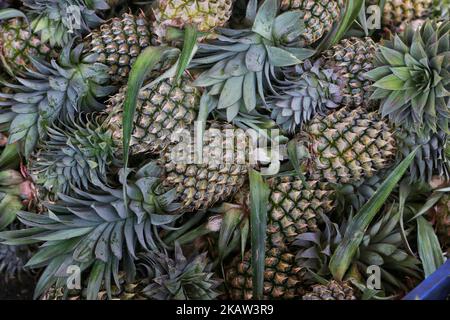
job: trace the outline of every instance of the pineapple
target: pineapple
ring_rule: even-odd
[[[319,284],[312,286],[312,290],[305,293],[302,297],[303,300],[355,300],[357,299],[354,292],[354,288],[351,286],[350,282],[343,282],[341,283],[334,280],[330,280],[326,285],[322,284]]]
[[[96,14],[96,10],[99,11],[109,9],[108,4],[102,0],[91,1],[79,0],[23,0],[23,7],[24,13],[30,21],[30,24],[19,14],[14,18],[4,21],[0,25],[0,56],[3,67],[12,75],[34,67],[31,61],[30,57],[40,57],[48,61],[59,56],[57,48],[64,47],[71,43],[75,37],[80,37],[90,31],[90,29],[98,26],[103,20]],[[76,7],[80,14],[76,18],[80,26],[71,26],[73,18],[70,15],[70,9]]]
[[[154,2],[153,11],[153,30],[159,43],[165,43],[165,37],[168,27],[182,28],[188,24],[196,25],[198,31],[203,32],[208,32],[217,27],[222,27],[227,23],[231,16],[234,0],[158,0]]]
[[[361,107],[372,108],[376,105],[369,100],[372,90],[372,82],[365,77],[365,73],[374,69],[374,64],[375,54],[377,50],[377,46],[373,40],[367,37],[362,39],[353,37],[352,38],[344,39],[334,46],[322,54],[324,61],[324,68],[333,70],[337,76],[341,81],[341,88],[343,97],[342,104],[354,108]]]
[[[268,183],[270,190],[269,196],[267,229],[266,230],[268,247],[288,248],[299,234],[317,231],[319,226],[322,222],[322,215],[331,214],[336,207],[336,193],[333,186],[327,183],[307,179],[304,183],[301,179],[291,176],[285,176],[269,179]],[[248,222],[250,209],[250,192],[248,186],[244,186],[236,195],[230,203],[223,203],[219,209],[214,209],[221,214],[219,225],[221,226],[223,218],[228,212],[240,212],[241,225]],[[221,227],[214,229],[219,232]]]
[[[305,186],[301,179],[290,177],[270,179],[269,183],[271,190],[269,198],[267,234],[267,240],[270,245],[279,247],[288,246],[293,242],[298,235],[307,232],[316,231],[320,222],[322,221],[321,215],[331,213],[336,205],[335,196],[335,192],[330,184],[308,179]]]
[[[442,131],[434,133],[429,137],[424,137],[408,130],[403,130],[399,129],[396,133],[396,139],[398,142],[398,151],[396,156],[397,162],[401,161],[403,159],[413,150],[418,146],[422,146],[417,152],[416,156],[407,173],[407,177],[411,183],[422,182],[431,182],[433,177],[437,175],[448,181],[450,180],[450,157],[445,153],[445,149],[448,144],[447,140],[449,135]]]
[[[103,282],[101,288],[98,293],[97,300],[146,300],[146,297],[142,293],[142,289],[147,283],[146,279],[144,279],[130,283],[126,281],[126,276],[122,271],[118,275],[118,284],[112,284],[110,295],[106,289]],[[60,286],[57,284],[48,289],[40,298],[42,300],[85,300],[87,296],[87,287],[79,290],[74,289],[70,290],[66,289],[63,285]]]
[[[161,81],[150,87],[146,86],[140,91],[136,108],[134,123],[134,127],[130,144],[131,153],[135,155],[143,152],[157,153],[161,152],[170,144],[172,133],[184,128],[188,129],[192,126],[197,117],[199,102],[200,104],[200,92],[198,88],[191,86],[189,76],[183,76],[179,84],[175,84],[173,79],[168,79]],[[120,147],[123,140],[122,132],[123,108],[127,87],[122,87],[119,93],[113,96],[109,101],[106,112],[109,116],[104,125],[107,126],[112,133],[115,141]]]
[[[29,27],[23,18],[15,18],[0,22],[0,57],[1,65],[10,75],[14,75],[27,69],[33,69],[33,66],[30,61],[30,58],[41,57],[45,59],[49,59],[57,55],[50,45],[44,42],[35,34],[29,29]]]
[[[351,183],[373,176],[379,171],[388,167],[392,164],[396,149],[396,142],[393,130],[385,121],[381,120],[376,112],[368,113],[361,108],[351,110],[343,108],[327,116],[316,117],[305,127],[304,131],[298,134],[293,140],[297,145],[297,154],[301,162],[300,169],[312,179],[332,183]]]
[[[165,170],[162,185],[167,188],[174,188],[179,196],[183,210],[192,211],[210,208],[215,204],[226,200],[238,192],[246,182],[249,163],[247,159],[239,156],[248,154],[249,142],[248,138],[243,131],[238,131],[233,125],[216,122],[210,122],[203,138],[203,158],[200,163],[196,163],[196,149],[194,129],[180,131],[181,141],[172,143],[162,155],[158,161],[159,165]],[[228,140],[227,134],[236,134]],[[189,136],[186,142],[185,133]]]
[[[96,61],[109,66],[109,77],[112,84],[126,83],[132,65],[143,49],[151,45],[151,36],[150,23],[144,14],[140,12],[137,16],[126,13],[121,18],[117,17],[102,25],[91,33],[85,40],[85,49],[87,54],[93,53],[98,55]]]
[[[382,14],[382,25],[386,27],[395,32],[403,24],[407,24],[419,20],[425,19],[432,14],[433,8],[433,0],[386,0]],[[371,0],[367,2],[370,5],[378,5],[380,1],[376,0]]]
[[[291,253],[283,249],[274,247],[266,250],[265,261],[264,284],[264,299],[292,299],[302,294],[302,278],[304,273],[301,268],[295,265],[295,256]],[[229,297],[234,300],[250,300],[253,296],[252,278],[251,257],[251,251],[246,252],[243,261],[240,256],[235,258],[225,271],[225,279],[229,288]]]
[[[300,18],[304,21],[306,31],[302,34],[299,43],[300,47],[308,46],[316,42],[323,37],[323,35],[330,31],[333,25],[339,18],[341,10],[344,4],[343,0],[281,0],[280,5],[281,11],[288,11],[297,10],[301,12],[302,14]]]

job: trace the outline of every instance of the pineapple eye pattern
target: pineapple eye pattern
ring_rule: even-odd
[[[427,298],[420,289],[436,276],[449,254],[450,174],[450,31],[449,0],[165,0],[143,1],[107,0],[0,0],[0,299],[87,300],[339,300]]]

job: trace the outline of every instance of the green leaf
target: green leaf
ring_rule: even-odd
[[[347,0],[345,6],[345,11],[343,15],[340,20],[339,24],[324,38],[320,44],[317,51],[320,52],[329,48],[341,40],[345,34],[350,28],[358,16],[360,12],[363,5],[363,1],[359,0]]]
[[[87,300],[96,300],[98,299],[98,295],[104,275],[106,264],[100,260],[96,260],[96,261],[93,266],[89,277],[87,289]]]
[[[264,285],[265,259],[265,242],[267,223],[267,209],[268,205],[269,189],[259,172],[252,170],[249,173],[250,186],[251,214],[251,240],[252,262],[252,272],[253,294],[253,298],[259,300],[263,298]]]
[[[395,75],[391,74],[379,80],[375,83],[372,85],[375,87],[388,90],[402,90],[404,86],[404,81],[403,81]]]
[[[241,99],[242,95],[244,76],[238,77],[233,77],[227,80],[221,92],[217,108],[220,109],[228,108],[236,103]]]
[[[61,266],[61,265],[64,261],[66,257],[65,258],[64,254],[53,259],[45,269],[43,273],[41,275],[37,284],[36,284],[33,298],[36,299],[40,296],[56,281],[55,274]]]
[[[192,58],[197,50],[197,39],[198,35],[196,27],[190,24],[189,24],[184,27],[184,37],[183,48],[179,57],[176,73],[176,82],[178,82],[181,78],[190,63]]]
[[[0,230],[1,230],[5,228],[9,225],[16,219],[17,213],[21,210],[22,206],[22,205],[19,198],[15,196],[8,194],[6,194],[0,202]]]
[[[282,49],[290,53],[296,57],[298,59],[302,61],[309,58],[313,56],[316,52],[315,50],[305,48],[287,47],[282,47]]]
[[[267,45],[266,48],[267,51],[270,64],[276,67],[282,67],[295,65],[301,63],[302,61],[298,59],[295,55],[288,51],[277,47]]]
[[[429,197],[425,203],[417,212],[414,217],[409,220],[409,222],[410,222],[416,219],[420,216],[421,216],[427,212],[432,208],[436,205],[435,204],[439,202],[443,195],[443,194],[438,193],[434,193]]]
[[[13,168],[14,167],[18,167],[20,160],[19,154],[19,150],[17,144],[7,144],[4,148],[0,156],[0,168],[5,169]]]
[[[362,0],[363,4],[358,15],[358,20],[364,32],[365,36],[369,36],[369,32],[367,24],[366,9],[366,4],[364,0]]]
[[[406,67],[392,67],[390,69],[394,75],[395,75],[402,80],[405,81],[409,80],[411,77],[410,72],[410,68]]]
[[[230,209],[224,214],[219,236],[218,244],[219,260],[222,261],[232,238],[234,232],[241,221],[242,215],[241,210],[237,209]]]
[[[0,20],[4,20],[13,18],[18,17],[25,19],[27,22],[28,24],[28,19],[26,15],[22,12],[18,10],[14,9],[2,9],[4,10],[0,10]]]
[[[386,47],[380,46],[380,50],[383,56],[391,66],[398,67],[404,66],[405,64],[404,55],[400,52]]]
[[[419,147],[418,147],[413,151],[396,167],[364,206],[360,210],[358,214],[352,219],[341,242],[338,246],[331,258],[329,266],[331,272],[335,279],[342,280],[354,257],[363,239],[365,233],[369,225],[390,194],[407,170],[412,162]]]
[[[250,227],[250,224],[249,219],[245,219],[242,224],[241,227],[241,259],[243,260],[244,258],[247,241]]]
[[[25,267],[33,267],[45,262],[58,256],[66,253],[74,249],[77,244],[79,240],[78,238],[75,238],[64,241],[62,241],[55,245],[43,247],[35,254],[32,257],[27,263]]]
[[[281,39],[285,36],[293,32],[298,32],[304,30],[304,25],[302,17],[302,13],[299,11],[288,11],[284,13],[277,16],[274,22],[273,27],[273,33],[275,39]]]
[[[392,74],[391,70],[392,69],[387,66],[383,66],[370,70],[370,71],[365,73],[364,76],[365,77],[370,80],[375,81],[376,81],[389,75]]]
[[[257,33],[268,40],[272,40],[272,29],[274,21],[277,15],[278,9],[278,0],[266,0],[260,7],[257,13],[252,29],[253,32]]]
[[[429,276],[435,271],[444,263],[444,260],[438,239],[434,231],[432,225],[423,217],[421,216],[417,218],[417,225],[418,229],[417,238],[417,242],[420,259],[421,259],[425,275],[425,278]]]

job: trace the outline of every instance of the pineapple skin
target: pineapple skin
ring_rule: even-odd
[[[154,153],[158,153],[164,150],[170,143],[172,133],[177,130],[190,127],[196,119],[201,95],[200,90],[190,84],[190,78],[184,75],[176,86],[173,79],[167,79],[160,82],[150,88],[145,88],[141,89],[139,94],[134,121],[134,128],[131,139],[130,148],[133,155],[147,152]],[[113,134],[113,138],[117,141],[119,146],[123,140],[122,122],[123,118],[123,107],[127,88],[126,86],[121,88],[119,93],[112,97],[109,102],[106,112],[109,116],[105,123],[109,127]]]
[[[86,46],[85,52],[88,53],[98,54],[97,62],[105,64],[110,68],[109,73],[112,84],[117,84],[126,83],[133,64],[141,52],[147,47],[151,45],[151,37],[150,22],[142,12],[136,15],[126,13],[119,17],[115,17],[110,21],[102,25],[91,33],[85,40]]]
[[[284,249],[274,247],[267,249],[265,259],[264,286],[264,299],[293,299],[300,296],[303,293],[301,284],[303,279],[304,271],[299,267],[295,265],[295,256]],[[247,250],[242,261],[240,255],[235,258],[225,271],[225,277],[229,290],[229,297],[233,300],[250,300],[253,296],[251,258],[251,252]]]
[[[326,68],[332,69],[342,81],[341,87],[343,96],[342,104],[352,108],[363,107],[369,109],[375,108],[375,103],[370,98],[372,91],[372,82],[365,77],[365,73],[374,69],[374,64],[375,54],[377,50],[377,44],[371,38],[367,37],[362,39],[354,37],[341,40],[339,43],[323,53],[324,64]]]
[[[357,299],[354,293],[354,289],[349,282],[344,282],[340,283],[332,279],[328,284],[324,285],[320,284],[314,285],[312,287],[312,291],[307,292],[302,298],[304,300],[355,300]]]
[[[418,19],[424,19],[432,13],[433,0],[388,0],[385,5],[384,10],[382,17],[382,23],[386,26],[395,31],[395,28],[405,23],[411,22]]]
[[[234,0],[157,0],[152,10],[153,16],[153,31],[156,36],[156,41],[160,43],[164,42],[164,38],[168,27],[182,28],[189,23],[195,25],[200,32],[207,32],[217,27],[221,27],[225,25],[231,17]]]
[[[343,0],[281,0],[280,5],[281,11],[285,11],[300,10],[303,14],[303,20],[305,24],[305,31],[301,38],[301,45],[304,46],[310,45],[318,41],[326,33],[330,31],[334,22],[338,20],[343,3]]]
[[[238,158],[242,154],[248,155],[236,144],[245,141],[235,137],[233,145],[229,145],[230,140],[225,137],[229,133],[236,133],[239,138],[239,133],[234,130],[238,129],[231,124],[212,121],[209,125],[203,138],[203,161],[196,161],[196,145],[194,129],[181,131],[181,141],[173,141],[161,155],[158,164],[164,168],[163,186],[168,189],[174,188],[179,196],[177,202],[181,203],[181,210],[190,212],[210,208],[216,204],[232,198],[236,193],[240,191],[246,182],[249,165],[246,160]],[[249,148],[248,136],[246,137],[245,148]],[[177,159],[179,151],[181,153],[182,159]],[[225,158],[231,155],[231,159]],[[188,134],[188,139],[184,140]]]
[[[391,166],[396,152],[396,143],[393,130],[387,122],[381,119],[377,112],[366,113],[363,108],[352,110],[344,108],[329,115],[318,117],[312,120],[302,133],[298,134],[295,138],[298,147],[308,151],[308,155],[305,161],[306,165],[303,169],[311,179],[333,183],[350,183],[371,177],[381,170]]]
[[[307,232],[313,232],[318,230],[318,225],[321,221],[320,214],[330,214],[336,207],[335,192],[331,185],[327,183],[320,182],[316,180],[306,180],[307,186],[304,186],[302,180],[289,177],[270,179],[271,192],[269,198],[269,207],[268,209],[269,217],[267,229],[267,237],[268,241],[271,246],[283,247],[288,246],[293,242],[298,235]]]
[[[16,74],[27,69],[33,69],[30,57],[36,58],[40,57],[47,60],[51,57],[57,56],[50,46],[42,42],[38,36],[34,34],[23,19],[19,18],[13,18],[0,24],[0,64],[12,75]]]

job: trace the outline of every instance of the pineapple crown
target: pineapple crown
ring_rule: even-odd
[[[421,263],[404,248],[399,222],[400,214],[398,206],[394,204],[389,204],[385,213],[375,222],[370,226],[366,233],[354,259],[355,266],[361,270],[361,274],[365,274],[368,266],[373,265],[379,266],[382,270],[382,283],[386,290],[390,290],[394,291],[393,288],[400,288],[404,289],[406,287],[391,273],[397,273],[412,276],[416,278],[420,278],[418,264]],[[321,230],[314,232],[300,234],[294,242],[293,245],[298,247],[296,258],[299,265],[306,267],[319,276],[330,276],[330,271],[328,265],[330,259],[343,236],[347,231],[347,227],[352,216],[339,225],[331,222],[327,216],[321,215],[322,219],[325,223]],[[412,231],[407,229],[405,232],[406,236]]]
[[[221,294],[216,289],[221,284],[221,280],[214,277],[214,273],[211,272],[212,264],[210,264],[207,256],[207,252],[200,254],[194,254],[187,258],[185,257],[179,244],[176,242],[173,258],[166,253],[155,251],[148,252],[140,256],[141,260],[140,266],[147,274],[150,281],[149,285],[143,289],[143,293],[151,299],[160,300],[213,300]]]
[[[117,147],[112,138],[112,133],[100,125],[98,117],[94,116],[88,116],[84,120],[80,114],[80,119],[76,120],[67,120],[58,126],[53,126],[48,129],[48,138],[40,143],[38,151],[33,156],[29,166],[32,177],[35,183],[41,186],[50,194],[52,198],[58,193],[69,194],[71,185],[84,190],[88,189],[90,183],[94,180],[107,181],[107,175],[111,169],[121,167],[120,160],[115,157],[115,153]]]
[[[18,85],[2,83],[12,89],[13,93],[0,93],[0,97],[6,100],[0,104],[2,117],[0,123],[9,125],[9,143],[20,142],[22,151],[28,158],[36,145],[38,138],[44,138],[47,132],[47,128],[58,119],[74,118],[75,114],[84,111],[96,111],[103,108],[103,104],[99,103],[96,99],[110,94],[114,88],[107,85],[109,79],[107,66],[96,62],[96,55],[81,56],[83,46],[81,44],[72,49],[70,44],[63,49],[58,61],[53,60],[49,63],[31,58],[36,71],[29,70],[23,77],[17,77]]]
[[[408,154],[418,146],[422,146],[418,151],[413,161],[410,166],[406,175],[411,183],[418,182],[430,182],[433,178],[433,176],[438,175],[447,180],[450,180],[450,159],[445,150],[448,146],[448,134],[442,131],[437,132],[424,137],[408,130],[399,129],[396,133],[396,137],[398,148],[396,159],[399,162],[408,156]]]
[[[406,276],[411,276],[417,279],[421,278],[419,266],[420,262],[416,257],[409,253],[409,249],[405,245],[402,234],[406,237],[411,233],[412,229],[401,231],[400,220],[401,214],[398,204],[391,204],[386,207],[385,213],[374,223],[369,228],[366,232],[362,242],[359,247],[355,258],[358,268],[364,273],[368,266],[373,265],[379,266],[382,271],[381,279],[386,290],[394,292],[396,288],[407,290],[404,284],[394,274]]]
[[[220,29],[215,40],[204,44],[200,44],[197,54],[191,62],[191,67],[212,67],[203,73],[194,81],[194,85],[208,88],[203,94],[211,98],[209,110],[226,110],[227,121],[232,121],[240,112],[246,114],[254,112],[258,102],[258,98],[265,103],[265,89],[270,86],[270,74],[275,67],[284,67],[299,64],[302,60],[310,57],[314,54],[313,50],[291,46],[290,45],[303,31],[303,25],[300,12],[292,11],[278,15],[278,0],[266,0],[255,15],[252,28],[239,30]]]
[[[96,11],[105,10],[109,9],[107,2],[103,0],[24,0],[23,5],[27,8],[26,13],[32,19],[31,26],[35,33],[40,33],[42,42],[49,42],[52,47],[58,46],[63,47],[67,45],[73,37],[81,36],[104,22],[97,14]],[[77,23],[79,25],[71,25]]]
[[[393,40],[386,41],[376,54],[375,69],[366,73],[366,78],[376,82],[372,85],[375,89],[370,99],[381,100],[380,110],[383,116],[387,116],[395,124],[411,130],[415,128],[419,134],[427,136],[440,130],[449,133],[448,125],[450,114],[448,107],[450,100],[450,22],[436,22],[428,21],[419,29],[414,31],[411,25],[402,33],[394,36]]]
[[[152,162],[140,168],[127,182],[128,172],[122,170],[119,174],[120,183],[127,185],[127,201],[124,200],[123,187],[111,188],[98,180],[93,182],[91,188],[85,191],[73,187],[72,196],[58,194],[59,201],[52,203],[48,202],[44,204],[48,211],[45,215],[26,212],[17,213],[20,221],[30,228],[23,230],[1,232],[0,238],[5,240],[5,244],[14,245],[35,243],[44,241],[45,243],[27,264],[27,267],[46,267],[36,287],[35,297],[39,297],[53,284],[67,277],[67,266],[78,265],[82,271],[90,268],[87,298],[96,299],[103,279],[109,294],[112,278],[119,287],[118,279],[120,261],[124,261],[123,266],[125,274],[130,278],[134,277],[135,271],[134,261],[137,249],[147,251],[158,250],[159,230],[169,228],[181,215],[172,213],[178,209],[179,205],[173,202],[176,196],[174,190],[160,190],[159,177],[162,171]]]
[[[340,242],[342,238],[341,230],[337,224],[331,222],[329,218],[324,213],[319,215],[324,223],[323,231],[319,229],[314,232],[306,232],[298,235],[292,245],[298,247],[296,258],[297,264],[310,270],[320,276],[326,276],[330,274],[328,264],[332,254]],[[341,227],[345,230],[346,227],[344,223]]]
[[[342,101],[341,85],[337,74],[331,69],[327,69],[322,66],[322,61],[317,59],[314,63],[307,59],[303,64],[282,70],[282,79],[276,79],[273,87],[275,95],[268,102],[268,106],[272,111],[272,117],[281,128],[288,132],[293,133],[316,114],[326,114],[329,110],[337,108]]]

